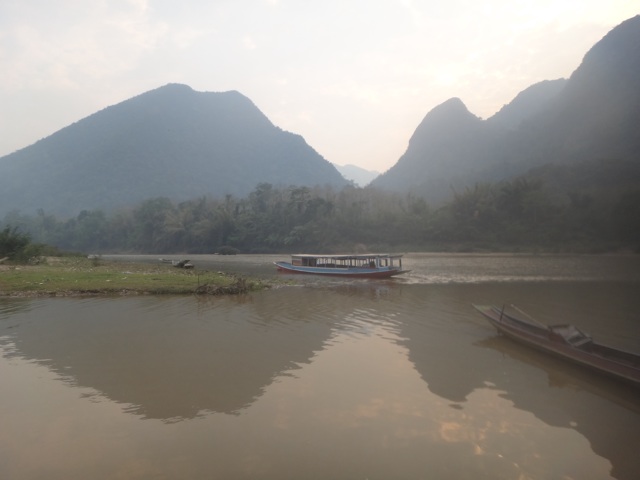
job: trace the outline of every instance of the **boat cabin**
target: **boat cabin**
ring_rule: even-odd
[[[556,325],[549,327],[550,337],[552,339],[563,341],[575,347],[583,347],[592,343],[592,338],[572,325]]]
[[[402,271],[402,255],[376,254],[342,255],[329,255],[297,254],[292,256],[291,264],[295,266],[329,268],[396,268]]]

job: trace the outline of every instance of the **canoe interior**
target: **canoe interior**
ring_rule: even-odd
[[[555,355],[609,375],[628,381],[640,386],[640,354],[623,350],[595,342],[591,337],[572,325],[565,324],[548,326],[505,312],[503,308],[484,305],[473,305],[477,310],[489,319],[490,323],[502,334],[519,342]]]

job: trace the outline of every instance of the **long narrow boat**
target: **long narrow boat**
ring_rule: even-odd
[[[497,331],[512,339],[546,352],[577,363],[613,377],[633,383],[640,386],[640,354],[633,353],[597,343],[589,336],[574,326],[566,324],[549,326],[507,313],[502,309],[495,306],[481,305],[473,305],[477,310],[487,318]]]
[[[315,274],[355,278],[385,278],[409,272],[402,269],[402,255],[378,254],[327,255],[321,254],[296,254],[291,256],[291,262],[278,261],[274,263],[279,271],[287,273]]]

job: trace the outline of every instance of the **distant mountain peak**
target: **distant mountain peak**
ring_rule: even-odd
[[[380,174],[379,172],[365,169],[361,167],[351,164],[342,165],[335,165],[338,171],[348,180],[354,182],[357,186],[363,187],[367,185]]]
[[[414,191],[433,201],[442,201],[450,196],[450,187],[463,188],[477,182],[504,180],[544,164],[563,164],[607,158],[633,162],[640,159],[640,136],[637,129],[640,124],[640,14],[618,25],[587,52],[583,61],[570,78],[541,82],[526,89],[491,118],[484,121],[470,113],[460,98],[452,98],[432,109],[424,118],[413,134],[406,151],[392,168],[373,181],[372,185],[397,191]]]
[[[157,88],[156,87],[155,91],[159,91],[163,90],[167,91],[171,90],[176,91],[181,91],[196,92],[193,88],[188,85],[179,83],[169,83],[165,85]]]
[[[640,15],[636,15],[620,24],[610,31],[586,53],[581,64],[571,77],[581,76],[585,70],[590,72],[593,68],[602,69],[614,69],[618,74],[623,73],[627,73],[637,74],[640,63]]]
[[[467,108],[460,98],[454,97],[433,108],[424,118],[416,129],[409,142],[409,149],[425,142],[441,142],[443,139],[458,135],[462,132],[477,128],[483,122],[480,118],[472,114]]]
[[[458,97],[452,97],[442,103],[438,106],[434,108],[435,111],[446,108],[452,109],[456,109],[460,111],[464,111],[467,112],[468,110],[466,106],[462,100]]]
[[[43,207],[48,213],[73,215],[84,209],[105,209],[135,205],[147,199],[162,196],[179,202],[202,196],[247,195],[260,183],[308,186],[319,184],[340,187],[348,183],[332,165],[307,144],[301,136],[284,131],[273,124],[247,97],[236,91],[220,92],[199,92],[186,85],[172,83],[141,94],[92,114],[19,151],[0,158],[0,214],[16,208],[29,213]]]
[[[462,118],[472,118],[477,119],[477,117],[471,113],[461,99],[457,97],[453,97],[435,107],[429,112],[425,118],[425,121],[441,122],[444,121],[456,121]]]

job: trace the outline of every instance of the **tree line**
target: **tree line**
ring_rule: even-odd
[[[519,178],[508,182],[477,184],[460,192],[453,192],[450,202],[435,208],[418,195],[392,193],[372,188],[346,187],[340,190],[327,187],[276,187],[267,183],[259,184],[247,197],[239,198],[229,195],[220,198],[204,197],[177,203],[162,197],[149,199],[133,207],[108,213],[101,210],[83,210],[74,218],[61,219],[41,209],[35,215],[26,215],[16,211],[6,214],[2,224],[15,234],[17,228],[35,242],[54,246],[62,250],[90,253],[208,253],[237,251],[247,253],[291,252],[296,251],[332,252],[364,249],[372,251],[497,251],[597,252],[624,249],[640,250],[640,189],[605,195],[575,192],[563,195],[551,195],[541,181]]]

